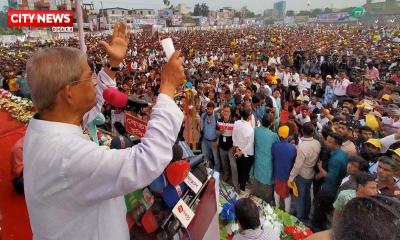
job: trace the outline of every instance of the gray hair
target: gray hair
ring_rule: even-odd
[[[78,49],[64,47],[62,48],[46,48],[41,50],[32,56],[28,61],[26,67],[26,77],[32,100],[36,108],[39,113],[52,108],[54,103],[55,98],[60,89],[66,85],[74,81],[78,81],[83,71],[83,63],[87,63],[87,58],[86,54]]]

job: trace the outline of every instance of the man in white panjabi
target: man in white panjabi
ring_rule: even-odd
[[[183,114],[173,100],[176,87],[182,84],[184,77],[183,60],[179,57],[180,51],[175,52],[163,69],[159,96],[153,110],[145,136],[141,139],[141,143],[131,148],[120,150],[112,150],[103,146],[99,146],[92,142],[83,134],[82,129],[99,111],[103,103],[102,92],[108,83],[115,86],[116,67],[124,60],[127,49],[129,36],[126,32],[126,24],[116,24],[111,43],[99,42],[105,48],[109,58],[107,66],[102,69],[96,78],[87,63],[86,54],[74,48],[48,48],[35,53],[27,63],[27,81],[38,113],[29,123],[23,149],[25,194],[34,240],[64,239],[69,240],[110,240],[129,240],[129,234],[126,218],[126,209],[123,196],[147,185],[161,174],[172,158],[172,147],[176,139],[183,120]]]

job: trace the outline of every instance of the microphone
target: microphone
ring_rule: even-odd
[[[166,213],[167,212],[163,211],[165,207],[162,199],[158,197],[159,198],[155,198],[153,205],[145,212],[141,220],[141,223],[143,227],[148,234],[150,234],[154,232],[158,229],[159,229],[159,225],[165,217]]]
[[[115,107],[121,108],[126,106],[128,102],[128,98],[127,95],[119,91],[115,88],[108,88],[103,91],[103,97],[106,102]]]
[[[172,160],[172,161],[181,160],[183,157],[183,151],[182,147],[178,144],[180,143],[175,143],[172,148],[173,155]]]
[[[141,221],[141,223],[143,227],[148,234],[150,234],[156,231],[159,227],[159,225],[156,217],[153,213],[152,209],[150,207],[145,213],[142,218]]]
[[[193,157],[188,157],[188,159],[190,163],[190,165],[192,168],[198,165],[204,161],[204,154],[198,154],[200,155],[191,156]]]
[[[165,174],[167,178],[169,183],[174,186],[181,184],[185,179],[188,175],[190,170],[190,166],[189,161],[185,160],[181,160],[170,163],[165,170]]]
[[[196,192],[190,193],[192,192],[189,187],[182,196],[182,198],[186,204],[187,203],[190,208],[191,207],[193,206],[195,202],[199,197],[201,193],[207,184],[209,179],[208,176],[206,167],[203,165],[199,165],[197,166],[191,170],[191,172],[202,184],[202,185],[197,193]],[[165,219],[161,225],[161,228],[167,230],[167,227],[170,231],[172,228],[170,225],[168,228],[168,224],[172,217],[173,217],[173,213],[171,212]],[[174,202],[173,206],[170,208],[174,207],[179,200],[180,198],[177,196],[170,196],[173,194],[171,194],[167,197],[169,197],[168,201]],[[164,199],[164,194],[163,197]]]
[[[136,97],[132,96],[127,96],[128,100],[127,105],[130,107],[147,107],[152,106],[152,104],[142,99],[140,99]]]
[[[125,94],[119,91],[115,88],[108,88],[103,91],[103,97],[106,102],[115,107],[117,107],[121,108],[126,106],[134,108],[135,107],[140,107],[138,108],[151,106],[152,104],[144,100],[137,98],[133,96],[128,96]]]
[[[146,208],[142,203],[140,203],[136,205],[131,214],[134,221],[136,225],[141,226],[141,219],[142,217],[145,213],[147,209]]]
[[[167,179],[166,178],[164,174],[162,174],[158,177],[148,186],[151,191],[153,192],[162,193],[164,188],[168,185]]]
[[[165,203],[169,208],[173,208],[179,200],[183,193],[184,192],[186,191],[187,187],[185,183],[182,183],[176,186],[168,185],[164,190],[162,196]]]

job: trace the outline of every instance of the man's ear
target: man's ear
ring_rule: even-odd
[[[67,103],[70,104],[72,104],[73,95],[71,86],[69,85],[64,86],[60,91],[59,90],[58,97],[62,100]]]

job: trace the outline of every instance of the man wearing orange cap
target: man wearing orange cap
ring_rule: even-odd
[[[275,205],[288,212],[290,211],[290,200],[289,190],[287,184],[289,177],[290,171],[293,165],[296,155],[296,148],[292,144],[287,141],[289,134],[289,126],[281,126],[278,130],[278,134],[280,138],[280,141],[273,144],[271,150],[274,170],[273,173],[275,186],[274,191]]]

